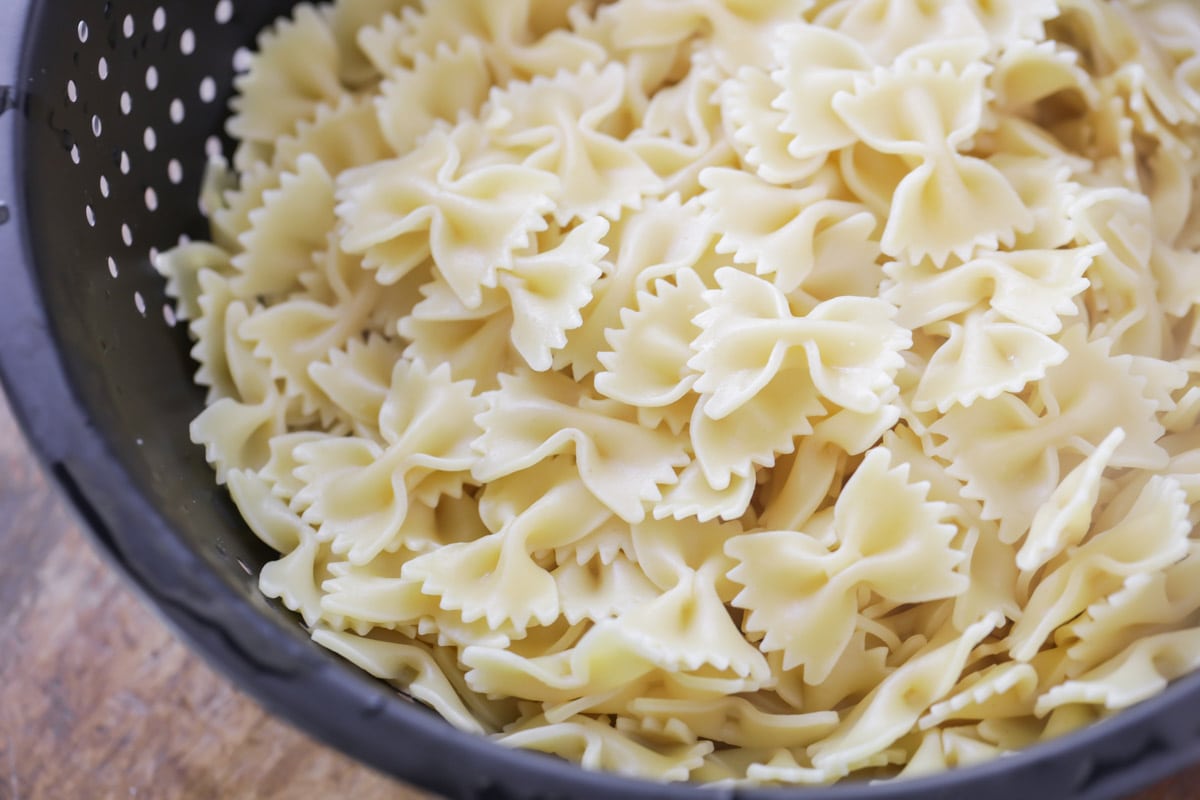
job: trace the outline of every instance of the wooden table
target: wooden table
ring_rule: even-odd
[[[0,396],[0,800],[91,800],[95,798],[206,799],[225,798],[334,798],[414,800],[425,797],[315,743],[288,726],[268,716],[185,649],[95,556],[58,498],[47,489]],[[1139,795],[1137,800],[1190,800],[1200,797],[1200,766]]]

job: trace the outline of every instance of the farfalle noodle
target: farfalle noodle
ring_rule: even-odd
[[[766,651],[784,650],[784,670],[803,664],[807,683],[817,684],[826,679],[854,632],[859,587],[866,587],[897,604],[924,602],[958,594],[966,588],[965,578],[954,571],[963,556],[949,546],[956,529],[940,521],[946,506],[926,501],[924,487],[907,484],[907,468],[889,469],[887,452],[879,449],[868,454],[833,506],[833,533],[838,545],[832,552],[820,540],[804,532],[772,531],[745,534],[730,541],[726,549],[738,564],[728,576],[744,587],[732,603],[748,611],[746,630],[765,634],[760,647]]]

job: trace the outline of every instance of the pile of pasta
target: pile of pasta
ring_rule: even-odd
[[[517,746],[648,779],[797,784],[921,774],[980,761],[1078,728],[1153,695],[1200,663],[1200,505],[1200,226],[1194,213],[1200,150],[1200,6],[1187,0],[343,0],[299,7],[264,33],[238,84],[228,129],[240,144],[230,163],[213,162],[204,195],[213,241],[186,242],[157,260],[190,327],[208,404],[191,429],[252,530],[281,556],[261,569],[261,590],[301,615],[314,640],[439,711],[451,724]]]

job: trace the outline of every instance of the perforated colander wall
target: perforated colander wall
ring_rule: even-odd
[[[266,603],[255,596],[254,578],[266,553],[250,537],[187,435],[188,423],[202,407],[203,393],[193,384],[187,332],[179,326],[153,263],[158,254],[186,237],[206,237],[207,227],[197,201],[207,159],[230,146],[222,132],[233,82],[259,30],[293,4],[285,0],[199,0],[195,2],[86,1],[35,4],[21,101],[26,115],[24,209],[39,280],[69,372],[111,448],[204,559],[231,576],[252,603]]]
[[[157,316],[170,327],[176,323],[172,307],[161,295],[161,284],[145,269],[163,248],[171,246],[179,237],[201,233],[195,202],[206,156],[221,154],[227,145],[220,134],[225,103],[238,67],[244,68],[246,51],[240,44],[230,50],[230,38],[242,31],[234,0],[216,0],[185,4],[94,3],[76,4],[87,12],[67,19],[72,68],[62,85],[51,126],[57,130],[64,153],[79,179],[79,196],[68,201],[76,206],[90,233],[108,250],[102,262],[112,280],[139,316]],[[261,8],[269,3],[243,1]]]

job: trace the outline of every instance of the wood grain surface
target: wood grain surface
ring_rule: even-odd
[[[185,649],[97,558],[58,498],[50,492],[20,437],[0,395],[0,800],[126,798],[206,800],[217,798],[415,800],[426,797],[321,746],[263,712]],[[1135,800],[1195,800],[1200,797],[1199,766],[1141,794]]]

